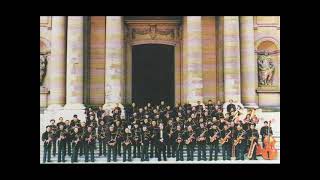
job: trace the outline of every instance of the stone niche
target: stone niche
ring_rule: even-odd
[[[274,42],[269,40],[264,40],[266,41],[261,41],[258,45],[256,49],[256,56],[258,84],[257,88],[259,107],[273,107],[277,108],[280,107],[280,53],[278,45]]]
[[[50,59],[50,44],[48,40],[40,37],[40,108],[46,108],[48,104],[48,97],[49,91],[47,87],[48,83],[47,77],[48,63]]]

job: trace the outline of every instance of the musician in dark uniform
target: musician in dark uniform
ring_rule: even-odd
[[[236,129],[234,137],[234,142],[235,144],[237,140],[240,140],[236,146],[236,154],[237,160],[244,160],[244,156],[247,143],[247,132],[243,129],[241,124],[240,123],[237,127],[237,131]]]
[[[227,112],[230,113],[231,111],[231,109],[236,110],[236,107],[234,103],[233,105],[233,100],[231,99],[230,98],[229,103],[227,106]]]
[[[158,161],[159,161],[163,160],[161,159],[161,155],[163,155],[164,162],[165,161],[167,161],[166,152],[166,146],[168,139],[168,135],[164,128],[164,124],[162,123],[160,123],[159,126],[159,131],[157,135],[158,147]]]
[[[67,132],[64,128],[64,125],[62,124],[60,124],[59,129],[57,132],[57,136],[58,140],[57,138],[58,146],[58,162],[61,162],[62,159],[62,162],[65,162],[66,150],[66,142]]]
[[[117,134],[117,136],[116,141],[117,141],[116,145],[116,149],[117,155],[121,156],[121,141],[123,136],[123,132],[124,130],[122,125],[120,119],[116,120],[116,122],[114,128]]]
[[[61,127],[59,126],[61,125],[65,126],[65,121],[64,123],[63,117],[59,117],[57,125],[57,127]]]
[[[89,160],[89,152],[90,154],[90,158],[91,162],[94,162],[94,149],[96,142],[96,135],[92,128],[93,128],[92,126],[88,126],[87,129],[86,133],[84,134],[85,146],[84,144],[85,150],[85,162],[88,162]]]
[[[114,119],[113,118],[110,114],[109,110],[107,110],[104,112],[103,120],[105,123],[107,127],[108,125],[108,127],[112,125],[110,124],[113,124]]]
[[[158,157],[158,153],[156,136],[157,136],[159,129],[155,120],[154,119],[151,123],[150,132],[151,136],[150,141],[151,146],[150,147],[150,158],[153,158],[155,153],[155,157]]]
[[[107,161],[110,162],[111,160],[111,154],[112,152],[112,157],[114,162],[116,162],[117,161],[116,156],[116,142],[117,144],[116,138],[117,134],[116,136],[116,130],[115,132],[114,127],[113,125],[109,127],[109,131],[107,133],[106,139],[108,147]]]
[[[167,157],[170,157],[168,158],[172,157],[170,156],[175,157],[175,153],[174,142],[173,133],[175,132],[176,128],[175,123],[170,119],[168,123],[168,125],[166,129],[168,134],[167,152]]]
[[[223,160],[231,160],[231,147],[232,143],[231,134],[231,129],[230,131],[229,127],[227,123],[225,125],[224,123],[223,130],[221,132],[221,139],[225,139],[225,138],[229,140],[223,144],[222,145],[222,150]]]
[[[135,122],[133,129],[132,127],[133,139],[133,158],[141,158],[141,136],[142,136],[141,132],[141,128],[139,126],[138,122]]]
[[[208,135],[210,138],[209,142],[210,144],[210,155],[209,160],[212,161],[212,157],[213,151],[213,149],[215,153],[214,156],[214,160],[217,161],[218,154],[219,148],[219,139],[221,135],[216,123],[213,123],[211,127],[208,131]]]
[[[77,115],[73,115],[73,119],[71,121],[70,125],[73,127],[77,126],[80,127],[81,123],[82,122],[78,119]]]
[[[132,142],[133,140],[132,135],[129,129],[130,128],[125,128],[125,133],[123,139],[123,162],[126,162],[127,160],[127,153],[128,155],[128,161],[131,162],[132,160],[131,150],[132,148]]]
[[[80,132],[82,137],[84,137],[85,133],[86,133],[87,129],[85,122],[81,122],[80,126],[79,131]],[[79,155],[82,156],[84,153],[85,155],[85,142],[83,138],[82,141],[81,139],[79,146],[80,144],[80,151]]]
[[[150,132],[148,130],[146,125],[143,125],[142,132],[142,152],[141,161],[149,161],[148,150],[149,150],[150,136]]]
[[[72,149],[71,144],[71,136],[73,132],[72,127],[71,128],[69,120],[66,120],[65,123],[65,129],[67,132],[66,144],[67,150],[68,155],[71,156]]]
[[[187,128],[187,132],[186,130],[184,137],[185,135],[185,142],[187,149],[187,161],[193,161],[194,153],[194,147],[196,142],[195,141],[195,137],[196,135],[191,125],[190,124]]]
[[[252,142],[252,141],[256,143],[255,147],[253,149],[252,158],[250,159],[257,160],[256,155],[257,146],[259,137],[259,133],[258,132],[255,128],[256,125],[253,122],[250,126],[250,130],[247,131],[248,145],[250,151],[250,146]]]
[[[263,148],[265,148],[265,144],[263,143],[264,141],[264,139],[267,135],[268,137],[268,132],[269,130],[269,134],[272,135],[273,135],[273,132],[271,127],[269,127],[268,122],[269,121],[264,121],[264,125],[262,128],[261,126],[260,133],[263,146]]]
[[[52,139],[52,152],[53,150],[52,154],[55,158],[56,155],[56,144],[57,140],[56,135],[58,128],[55,124],[55,120],[53,119],[50,120],[50,125],[49,125],[53,136]]]
[[[51,162],[51,151],[53,136],[53,132],[52,134],[51,128],[50,126],[46,126],[46,130],[42,135],[42,140],[44,143],[43,148],[44,146],[43,162],[43,163],[47,162]]]
[[[103,116],[104,110],[103,111],[102,106],[99,106],[99,109],[96,114],[97,114],[98,121],[102,119],[102,114]]]
[[[72,155],[71,160],[72,164],[74,162],[78,162],[78,153],[80,148],[80,144],[82,140],[82,137],[79,131],[79,128],[78,127],[74,127],[73,132],[71,136],[72,146]]]
[[[184,161],[183,154],[184,137],[184,133],[180,125],[181,124],[177,124],[177,129],[174,133],[173,135],[174,143],[175,147],[176,145],[176,153],[175,151],[176,157],[176,161]]]
[[[201,122],[199,127],[196,132],[197,141],[198,149],[198,161],[204,160],[205,161],[207,160],[206,155],[206,145],[208,133],[207,135],[207,129],[205,127],[203,122]]]
[[[103,153],[104,156],[106,156],[106,136],[107,128],[104,123],[104,121],[100,121],[100,124],[98,128],[98,133],[99,149],[99,155],[100,157]]]

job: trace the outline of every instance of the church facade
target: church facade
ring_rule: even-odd
[[[210,99],[214,102],[218,100],[225,102],[231,99],[242,104],[247,107],[280,109],[280,16],[274,16],[67,16],[40,16],[40,107],[49,110],[82,110],[87,105],[103,105],[105,109],[112,106],[116,103],[126,104],[135,101],[142,101],[144,91],[140,89],[141,83],[146,87],[153,86],[147,84],[153,81],[151,75],[145,75],[150,79],[139,83],[139,79],[144,78],[143,71],[136,67],[150,68],[155,74],[164,73],[168,75],[156,80],[157,84],[172,81],[172,83],[163,85],[168,91],[155,86],[150,91],[155,94],[164,92],[168,95],[159,98],[167,98],[172,104],[179,103],[195,103],[199,101],[206,102]],[[161,68],[153,67],[148,61],[160,61]],[[144,55],[150,57],[141,64]],[[145,54],[152,49],[153,54]],[[168,64],[164,67],[162,61]],[[164,71],[168,68],[173,70]]]

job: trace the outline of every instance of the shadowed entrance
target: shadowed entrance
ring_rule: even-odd
[[[152,105],[156,104],[160,104],[160,100],[164,100],[168,104],[172,106],[174,102],[174,46],[166,45],[146,44],[148,45],[139,45],[133,46],[132,51],[132,102],[134,102],[140,107],[150,101]]]

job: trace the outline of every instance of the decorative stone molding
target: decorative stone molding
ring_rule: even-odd
[[[48,60],[47,62],[48,54],[44,54],[40,53],[40,86],[43,84],[44,78],[46,74],[47,70],[47,66]]]
[[[182,30],[180,26],[180,22],[178,21],[174,21],[170,20],[166,21],[162,20],[140,21],[138,20],[126,20],[125,36],[126,40],[132,44],[154,43],[171,44],[176,44],[174,43],[180,40],[181,40]]]
[[[51,16],[40,16],[40,27],[48,27],[49,29],[53,26],[50,25],[52,25]]]

